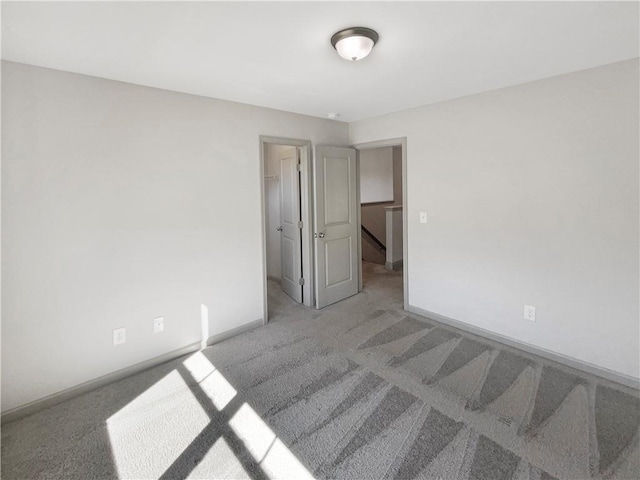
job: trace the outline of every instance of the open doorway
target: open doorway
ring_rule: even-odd
[[[268,137],[261,137],[262,205],[264,249],[263,253],[265,278],[265,293],[264,316],[266,324],[270,316],[269,310],[281,303],[284,299],[308,306],[313,304],[311,269],[311,245],[309,191],[309,175],[310,141]]]
[[[359,176],[361,236],[362,289],[366,290],[368,285],[376,284],[377,291],[382,288],[390,298],[406,307],[406,225],[405,205],[406,181],[405,143],[404,138],[355,146],[359,155]]]
[[[264,318],[266,323],[274,310],[284,305],[298,308],[302,305],[319,309],[355,295],[363,289],[363,270],[365,274],[364,284],[374,277],[381,281],[392,279],[397,284],[392,296],[402,309],[407,306],[406,214],[402,204],[406,201],[406,139],[358,145],[354,148],[326,146],[316,146],[312,163],[310,142],[270,137],[260,137],[262,185],[264,295]],[[388,171],[385,197],[372,197],[361,187],[360,170],[365,161],[363,174],[366,182],[370,175],[369,167],[373,166],[374,173],[382,167],[369,164],[369,153],[389,161],[383,170]],[[385,253],[376,263],[368,261],[367,251],[363,268],[362,249],[376,244],[372,237],[377,239],[378,250]],[[371,225],[369,207],[380,207],[384,218],[379,225]]]

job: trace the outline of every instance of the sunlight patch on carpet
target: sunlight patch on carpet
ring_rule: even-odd
[[[267,476],[271,479],[288,479],[305,480],[314,478],[311,474],[279,438],[276,438],[273,444],[260,464]]]
[[[189,479],[210,479],[214,478],[243,479],[251,480],[251,476],[244,467],[242,462],[238,459],[226,440],[222,436],[215,441],[211,448],[188,476]]]
[[[107,419],[106,424],[114,460],[120,478],[137,478],[160,477],[165,471],[182,453],[211,420],[198,401],[193,395],[181,375],[175,369],[137,397],[116,413]],[[167,430],[167,424],[171,424],[171,428]]]
[[[185,367],[196,381],[200,382],[216,370],[216,369],[205,355],[198,351],[186,359],[183,363]]]
[[[261,461],[266,455],[269,449],[275,441],[276,436],[269,427],[251,407],[245,403],[240,408],[228,422],[229,425],[251,454],[257,461]]]
[[[207,396],[218,410],[223,410],[230,401],[235,397],[237,393],[236,389],[232,386],[220,372],[216,370],[210,374],[207,378],[200,383],[200,388]]]
[[[280,478],[287,479],[312,479],[313,477],[303,465],[253,409],[245,402],[230,420],[228,424],[251,455],[260,465],[266,475],[272,479]]]

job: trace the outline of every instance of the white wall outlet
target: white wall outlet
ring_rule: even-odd
[[[164,329],[164,317],[158,317],[153,320],[153,323],[154,333],[158,333],[163,331]]]
[[[420,223],[426,224],[427,222],[427,212],[420,212],[420,217],[419,215],[420,221]]]
[[[124,328],[113,329],[113,344],[116,345],[122,344],[126,342],[126,329]]]
[[[527,305],[525,305],[524,308],[524,319],[535,322],[535,307]]]

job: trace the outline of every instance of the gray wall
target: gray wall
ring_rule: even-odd
[[[382,147],[380,148],[367,149],[359,151],[359,173],[360,193],[361,203],[365,204],[387,202],[392,202],[394,198],[393,193],[393,172],[392,147]]]
[[[346,124],[12,63],[2,62],[2,410],[10,409],[200,340],[200,304],[208,305],[211,336],[261,318],[263,305],[259,135],[307,139],[318,144],[347,145]],[[408,138],[409,304],[630,376],[638,378],[639,332],[638,60],[634,60],[350,124],[350,144],[406,136]],[[112,328],[127,327],[128,343],[112,347]],[[523,304],[537,306],[537,322],[522,320]],[[153,335],[152,318],[165,316],[165,333]],[[420,210],[429,211],[429,224],[418,224]]]
[[[402,147],[396,146],[392,148],[393,174],[393,186],[394,198],[393,205],[402,205],[403,200],[402,181]]]
[[[347,145],[348,128],[342,123],[18,64],[2,63],[2,405],[4,411],[201,340],[200,304],[208,305],[211,336],[262,318],[263,312],[263,280],[259,135],[306,139],[320,144]],[[112,328],[127,327],[127,344],[112,346]],[[165,316],[165,332],[153,335],[152,318]]]
[[[410,305],[632,377],[639,378],[639,178],[638,59],[356,122],[350,124],[351,144],[407,136],[408,249],[404,259],[408,264]],[[523,304],[536,306],[537,322],[523,320]],[[419,211],[428,211],[428,224],[419,224]]]

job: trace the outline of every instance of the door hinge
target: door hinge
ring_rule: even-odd
[[[298,228],[301,229],[303,228],[303,223],[304,222],[300,221],[298,223]]]
[[[301,164],[299,163],[297,164],[296,165],[296,169],[299,173],[301,170]]]
[[[300,278],[299,281],[299,285],[304,285],[305,283],[305,282],[304,278]]]

